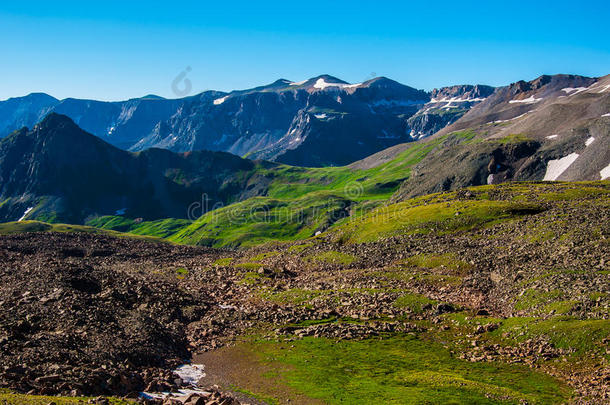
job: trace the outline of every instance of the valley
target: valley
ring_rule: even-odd
[[[0,139],[0,334],[0,400],[10,404],[131,403],[213,404],[418,403],[508,404],[605,403],[610,399],[610,259],[610,79],[556,74],[500,87],[452,86],[425,93],[382,78],[353,85],[325,75],[300,83],[284,81],[246,91],[202,93],[184,104],[137,148],[128,147],[59,112],[66,100],[42,108],[44,117]],[[269,132],[261,138],[236,141],[241,149],[214,147],[187,136],[173,144],[158,134],[196,127],[193,116],[219,123],[211,109],[224,109],[226,115],[248,105]],[[301,104],[301,96],[309,102],[282,131],[290,131],[276,139],[263,106],[279,101]],[[399,137],[344,154],[342,146],[377,133],[385,125],[395,125]],[[177,368],[189,363],[204,374],[180,375]],[[307,131],[307,139],[296,148],[284,147]],[[130,101],[140,106],[162,100],[149,97]]]

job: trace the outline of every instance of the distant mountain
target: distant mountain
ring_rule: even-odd
[[[441,142],[441,146],[434,149],[412,169],[412,177],[404,182],[395,198],[401,199],[432,192],[450,190],[472,185],[493,184],[518,180],[553,180],[562,181],[597,180],[610,178],[610,75],[598,79],[572,75],[544,75],[532,81],[520,81],[497,89],[455,122],[425,141]],[[411,144],[402,144],[378,153],[353,164],[353,168],[368,168],[377,166],[395,158]]]
[[[0,102],[0,138],[4,137],[16,130],[25,127],[30,127],[41,120],[60,103],[60,101],[44,93],[32,93],[24,97],[11,98]]]
[[[199,150],[225,151],[242,156],[272,160],[295,165],[322,166],[347,164],[390,146],[428,136],[456,120],[493,91],[488,86],[458,86],[436,90],[430,93],[415,89],[386,78],[380,77],[361,83],[351,84],[329,75],[322,75],[302,82],[280,79],[268,85],[229,93],[210,91],[182,99],[170,100],[152,95],[120,102],[106,102],[72,99],[58,100],[46,95],[35,94],[0,102],[0,137],[24,126],[30,127],[51,111],[69,116],[83,129],[124,150],[138,151],[153,147],[180,152]],[[454,103],[434,99],[441,96],[453,98]]]
[[[421,109],[414,115],[408,119],[408,124],[411,129],[411,136],[419,139],[433,134],[437,132],[456,121],[471,109],[475,105],[481,102],[491,95],[496,89],[490,86],[478,85],[458,85],[438,89],[434,89],[431,93],[431,100]]]
[[[255,163],[227,153],[202,151],[183,154],[157,149],[134,153],[123,151],[82,130],[68,117],[52,113],[30,130],[23,128],[0,141],[0,219],[5,220],[17,220],[24,217],[81,224],[87,217],[119,213],[149,219],[167,217],[186,218],[190,204],[201,202],[205,193],[210,209],[214,204],[239,200],[241,195],[251,195],[257,191],[251,188],[246,190],[247,177],[239,174],[252,172]]]
[[[247,204],[290,204],[286,189],[312,190],[311,201],[318,203],[322,197],[314,194],[329,185],[335,208],[344,214],[352,202],[342,197],[345,184],[340,183],[348,172],[367,193],[388,195],[396,191],[392,200],[475,185],[495,184],[514,180],[597,180],[610,178],[610,76],[595,79],[578,76],[556,75],[513,84],[493,90],[479,86],[463,86],[436,90],[434,99],[426,103],[429,114],[444,115],[447,104],[465,104],[464,115],[432,136],[392,146],[345,167],[322,171],[281,165],[282,161],[300,164],[328,165],[335,161],[347,161],[367,149],[361,146],[378,147],[365,136],[377,126],[402,125],[410,118],[393,119],[401,109],[410,107],[405,98],[415,98],[422,93],[386,79],[377,79],[353,86],[327,76],[303,83],[277,82],[270,87],[237,94],[204,93],[191,99],[191,108],[203,108],[205,96],[210,102],[206,108],[231,111],[248,104],[248,110],[276,105],[278,114],[246,114],[245,106],[238,115],[245,127],[273,128],[271,117],[279,122],[285,117],[281,109],[304,99],[325,111],[303,109],[291,120],[288,136],[280,136],[273,147],[249,154],[253,157],[273,157],[280,162],[244,159],[229,153],[216,151],[176,152],[155,148],[133,153],[121,150],[82,130],[68,117],[53,112],[31,129],[23,128],[0,141],[0,220],[33,219],[82,223],[88,218],[117,215],[132,219],[194,218],[188,207],[207,196],[208,208],[199,208],[195,218],[219,203],[223,205],[243,201]],[[210,121],[202,113],[203,120],[211,126],[227,123]],[[298,91],[277,91],[287,86],[300,87]],[[206,222],[210,233],[218,232],[213,223]],[[384,94],[385,102],[379,102],[379,92]],[[306,198],[297,191],[289,195]],[[313,230],[327,226],[315,225]],[[138,109],[144,104],[135,102]]]

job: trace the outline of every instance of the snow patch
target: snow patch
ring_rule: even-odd
[[[507,122],[518,119],[526,115],[535,110],[533,110],[528,112],[527,112],[515,117],[508,119],[504,120],[500,120],[492,121],[491,123],[493,124]]]
[[[488,185],[492,185],[493,184],[494,176],[493,174],[489,174],[487,178],[487,183]]]
[[[595,138],[594,137],[590,137],[586,140],[585,145],[586,146],[588,146],[592,144],[595,140]]]
[[[542,98],[534,98],[533,94],[532,96],[529,97],[525,99],[517,100],[510,100],[509,102],[510,104],[517,103],[524,103],[529,104],[536,103],[542,100]]]
[[[214,100],[213,103],[215,105],[219,105],[223,103],[224,103],[224,101],[229,97],[227,94],[227,96],[220,98]]]
[[[204,370],[204,366],[199,364],[184,364],[173,371],[182,379],[185,384],[196,387],[199,380],[205,376]]]
[[[142,392],[140,395],[141,398],[149,400],[163,400],[173,398],[176,400],[180,401],[181,398],[185,398],[191,394],[199,394],[204,396],[209,394],[209,392],[201,390],[191,389],[181,389],[174,392],[159,392],[161,393]]]
[[[206,375],[204,371],[204,365],[198,364],[184,364],[175,369],[174,373],[178,375],[185,385],[191,386],[188,388],[180,389],[176,392],[163,392],[157,393],[147,392],[143,392],[139,395],[145,399],[149,399],[162,400],[170,398],[183,397],[192,394],[203,394],[208,392],[198,389],[198,382]]]
[[[604,114],[600,117],[610,117],[610,113],[605,113],[607,114]]]
[[[562,158],[557,160],[550,160],[547,164],[547,169],[543,181],[553,181],[557,179],[565,170],[569,168],[574,161],[580,156],[576,153],[572,153]]]
[[[27,208],[22,216],[18,221],[18,222],[23,221],[28,214],[32,211],[34,207],[30,207],[28,208]]]
[[[601,90],[597,92],[599,94],[604,92],[610,88],[610,85],[607,85],[603,86]]]
[[[362,83],[352,84],[336,83],[332,83],[326,82],[323,78],[319,78],[316,82],[313,87],[319,89],[324,89],[328,87],[337,87],[341,89],[350,88],[354,88],[359,86],[363,84]]]
[[[558,135],[556,134],[554,135],[546,136],[546,139],[554,139],[558,137]]]
[[[564,91],[567,95],[572,96],[582,92],[588,89],[589,88],[583,87],[578,87],[576,88],[569,87],[561,89],[561,91]]]
[[[477,102],[485,100],[485,98],[461,98],[455,97],[449,98],[445,97],[442,99],[436,99],[432,98],[427,104],[438,103],[454,103],[473,102]]]
[[[305,81],[295,82],[290,83],[290,86],[298,86],[302,85],[307,82],[307,80],[303,80]]]
[[[610,178],[610,164],[600,171],[601,180],[606,180],[604,179]]]
[[[318,119],[323,119],[327,117],[327,114],[323,113],[324,114],[315,114],[314,117]]]

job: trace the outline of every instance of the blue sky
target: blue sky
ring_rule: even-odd
[[[436,1],[430,6],[424,2],[338,1],[331,2],[313,1],[289,4],[279,1],[149,2],[107,1],[92,5],[82,1],[55,1],[1,2],[0,7],[0,48],[2,52],[0,100],[41,90],[59,98],[70,97],[120,100],[152,93],[173,98],[172,81],[187,68],[193,94],[208,89],[226,90],[249,88],[283,78],[298,81],[324,73],[355,83],[382,75],[425,90],[452,84],[473,83],[502,85],[522,79],[530,80],[542,74],[568,73],[596,76],[610,74],[610,7],[607,1],[518,1],[505,2]]]

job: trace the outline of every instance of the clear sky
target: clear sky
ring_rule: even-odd
[[[178,97],[171,84],[182,71],[191,82],[191,95],[207,89],[225,90],[249,88],[283,78],[296,81],[327,73],[353,83],[383,75],[417,88],[426,89],[454,84],[473,83],[504,85],[521,79],[530,80],[542,74],[569,73],[596,76],[610,74],[610,6],[608,1],[461,1],[314,1],[291,3],[280,1],[134,1],[5,1],[0,4],[0,99],[42,91],[59,98],[71,97],[117,100],[153,93],[166,97]],[[176,88],[183,91],[185,84],[181,82]]]

